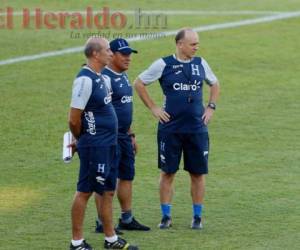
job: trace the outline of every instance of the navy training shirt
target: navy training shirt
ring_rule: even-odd
[[[133,106],[133,90],[127,75],[125,72],[119,73],[114,71],[108,67],[106,67],[102,72],[103,75],[107,75],[111,80],[112,96],[112,103],[115,109],[117,115],[118,121],[118,127],[119,137],[127,133],[130,127],[132,122]]]
[[[83,110],[81,119],[82,123],[82,132],[78,141],[78,147],[105,146],[117,145],[117,134],[118,122],[116,114],[111,101],[110,81],[108,77],[104,76],[93,71],[85,65],[74,80],[71,107]]]
[[[203,123],[202,116],[204,112],[202,87],[204,81],[209,84],[213,84],[217,83],[217,79],[204,59],[200,57],[195,57],[188,61],[183,61],[176,59],[175,55],[171,55],[160,59],[156,61],[145,71],[138,76],[144,84],[148,84],[158,79],[165,96],[164,110],[170,115],[170,121],[166,123],[159,123],[158,129],[166,132],[185,133],[196,133],[207,132],[207,126]]]

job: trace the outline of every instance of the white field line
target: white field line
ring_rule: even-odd
[[[271,22],[276,20],[280,20],[292,18],[300,16],[300,11],[298,12],[292,12],[281,14],[263,17],[252,19],[248,19],[239,21],[208,25],[195,27],[193,29],[198,32],[201,32],[222,29],[233,28],[243,26],[256,24],[261,23]],[[68,54],[82,51],[84,47],[80,46],[80,47],[67,48],[62,50],[42,53],[34,55],[24,56],[0,61],[0,66],[5,65],[17,63],[26,61],[30,61],[39,59],[44,58],[56,56]],[[157,33],[159,37],[164,37],[174,35],[176,34],[178,30],[169,31]],[[151,40],[145,36],[136,37],[126,39],[130,42],[136,41]]]
[[[109,9],[109,13],[113,13],[120,12],[124,14],[128,14],[131,15],[136,14],[139,9],[141,14],[153,14],[176,15],[200,15],[204,16],[209,15],[270,15],[288,13],[290,12],[278,11],[267,11],[245,10],[233,10],[227,11],[207,10],[198,11],[200,10],[194,10],[196,11],[190,10],[153,10],[149,11],[149,10],[140,9],[136,8],[136,10],[115,10]],[[88,12],[84,11],[80,10],[81,11],[71,10],[64,10],[58,11],[44,10],[41,8],[42,12],[51,12],[56,14],[61,13],[67,13],[71,14],[76,12],[81,14],[84,15]],[[23,15],[23,11],[14,11],[12,16],[21,16]],[[6,9],[2,7],[2,10],[0,14],[0,16],[5,16],[6,14]],[[99,13],[103,13],[103,9],[102,9],[97,10],[93,9],[93,14]],[[34,16],[35,14],[35,9],[29,9],[30,11],[30,16]]]

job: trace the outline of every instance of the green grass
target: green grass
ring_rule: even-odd
[[[207,178],[207,190],[204,214],[204,231],[196,232],[189,230],[191,215],[191,199],[189,195],[189,181],[187,173],[181,170],[176,178],[173,211],[174,228],[162,232],[156,228],[160,217],[158,190],[158,172],[156,164],[156,123],[136,95],[134,102],[134,129],[141,149],[136,159],[136,178],[134,184],[134,214],[153,229],[148,233],[125,233],[126,239],[139,245],[141,249],[290,249],[298,249],[300,244],[299,182],[300,114],[299,68],[300,60],[299,47],[300,41],[299,18],[285,20],[231,29],[211,31],[200,34],[201,47],[199,53],[206,58],[221,82],[221,95],[216,112],[210,126],[211,147],[210,162],[210,173]],[[0,66],[0,106],[1,110],[0,151],[0,249],[67,249],[71,237],[70,208],[75,188],[78,168],[78,156],[68,166],[61,162],[62,135],[67,129],[67,117],[73,79],[84,59],[80,52],[63,56],[47,58],[29,62]],[[84,39],[69,39],[70,30],[40,31],[18,29],[9,31],[0,29],[0,59],[4,59],[83,45]],[[163,2],[155,1],[142,2],[139,6],[146,9],[269,10],[295,11],[300,10],[299,1],[216,1],[197,1],[182,5],[182,1]],[[154,40],[132,43],[140,52],[134,56],[129,76],[131,81],[155,59],[174,52],[173,36]],[[61,10],[74,10],[84,8],[88,5],[97,7],[107,5],[112,8],[131,9],[136,7],[135,1],[118,2],[78,1],[46,1],[42,9]],[[245,19],[249,16],[191,16],[179,17],[172,16],[167,30],[177,29],[183,26],[196,26]],[[96,249],[102,249],[103,238],[93,232],[94,228],[95,206],[91,200],[86,213],[85,236]],[[18,1],[3,1],[0,6],[12,6],[17,9],[39,6],[39,1]],[[163,103],[159,83],[149,86],[150,93],[158,103]],[[115,200],[114,207],[115,221],[119,214],[119,206]]]

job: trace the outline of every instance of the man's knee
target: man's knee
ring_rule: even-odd
[[[114,195],[114,191],[104,191],[101,197],[104,199],[113,199]]]
[[[205,175],[203,174],[190,174],[191,180],[193,182],[200,183],[205,181]]]
[[[162,171],[161,173],[161,177],[160,181],[164,183],[172,183],[175,176],[175,173],[167,173]]]
[[[89,199],[92,194],[93,193],[87,192],[83,192],[77,191],[75,194],[74,200],[76,199],[85,200],[87,201]]]

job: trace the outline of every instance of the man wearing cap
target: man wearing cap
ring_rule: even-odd
[[[108,64],[112,56],[107,39],[94,37],[87,40],[84,50],[85,55],[87,59],[87,64],[81,69],[73,83],[72,98],[69,119],[69,126],[73,136],[77,139],[76,146],[80,160],[80,167],[77,188],[74,198],[71,211],[72,225],[72,238],[70,246],[70,250],[90,250],[94,249],[83,239],[83,227],[84,215],[88,200],[94,191],[101,203],[100,209],[105,237],[104,249],[126,249],[137,250],[138,248],[130,245],[124,240],[116,235],[113,227],[112,212],[112,203],[116,182],[116,174],[117,136],[118,122],[116,114],[111,101],[110,81],[109,77],[102,75],[101,72],[104,66]]]
[[[173,190],[172,185],[175,175],[178,170],[182,153],[184,160],[184,170],[188,171],[191,179],[191,191],[193,216],[191,226],[192,229],[202,229],[202,211],[204,198],[205,182],[205,176],[208,172],[209,139],[207,126],[216,108],[216,103],[219,91],[219,85],[218,80],[205,60],[201,57],[195,56],[199,45],[199,41],[198,34],[190,28],[184,28],[179,31],[175,37],[176,49],[176,53],[172,55],[158,59],[145,71],[139,75],[135,82],[135,88],[145,105],[150,109],[152,113],[159,121],[157,138],[158,148],[158,165],[161,170],[160,175],[160,198],[162,218],[158,228],[167,229],[172,225],[171,214],[171,205]],[[165,102],[162,109],[156,105],[149,95],[146,86],[158,79],[165,97]],[[204,108],[202,93],[203,82],[208,83],[210,92],[208,105]]]
[[[149,231],[150,228],[141,224],[133,217],[132,210],[132,184],[135,173],[135,155],[137,152],[137,146],[134,133],[131,131],[130,127],[132,122],[133,108],[133,98],[132,87],[126,73],[129,67],[132,53],[137,53],[137,51],[131,48],[125,39],[118,38],[110,42],[110,47],[113,54],[112,59],[102,72],[103,75],[107,76],[111,79],[112,95],[112,103],[116,112],[118,120],[118,174],[117,195],[121,209],[121,217],[119,220],[117,230],[126,230]],[[103,232],[102,222],[99,218],[96,222],[96,232]],[[95,195],[96,199],[97,210],[99,211],[101,201]]]

